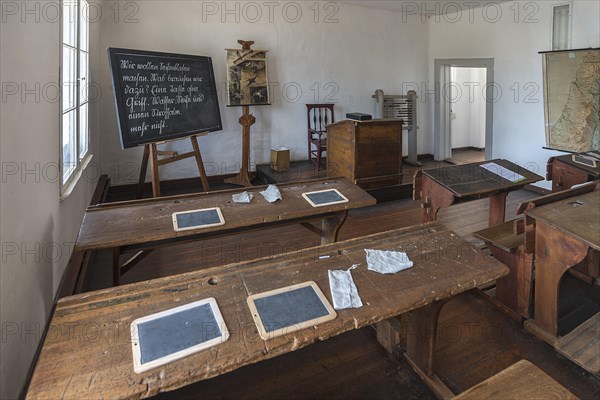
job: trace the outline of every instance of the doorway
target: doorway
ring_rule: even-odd
[[[450,128],[451,160],[459,164],[483,161],[485,160],[485,100],[486,68],[456,67],[451,67],[450,98],[451,103]]]
[[[453,153],[452,148],[459,150],[463,147],[472,147],[483,150],[481,160],[492,160],[493,130],[493,108],[495,92],[493,64],[494,59],[435,59],[434,64],[435,69],[434,140],[434,156],[436,160],[452,161]],[[476,143],[461,147],[462,139],[468,135],[460,129],[464,129],[460,126],[469,126],[469,143]],[[454,138],[452,134],[453,126],[455,133]]]

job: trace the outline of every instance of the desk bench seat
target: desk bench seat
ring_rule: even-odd
[[[518,226],[523,222],[522,218],[474,232],[474,236],[484,241],[495,258],[510,268],[510,275],[496,281],[496,300],[516,313],[521,317],[529,318],[532,294],[533,276],[533,255],[525,252],[525,233],[519,233]]]
[[[529,361],[522,360],[459,395],[453,398],[456,400],[480,400],[485,399],[489,400],[534,399],[540,400],[547,399],[577,399],[577,397]]]

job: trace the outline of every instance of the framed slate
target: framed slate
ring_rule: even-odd
[[[325,296],[315,282],[311,281],[249,296],[247,302],[261,338],[267,340],[299,330],[315,326],[319,324],[336,318],[337,314]]]
[[[217,207],[213,208],[195,210],[173,213],[172,218],[174,229],[176,231],[182,231],[198,229],[224,225],[225,221],[220,208]]]
[[[140,373],[174,361],[224,342],[229,339],[229,333],[214,297],[201,300],[134,320],[131,324],[131,334],[134,371]]]
[[[345,203],[349,201],[343,194],[336,189],[328,189],[324,190],[304,193],[301,195],[314,207],[319,207],[331,205],[336,204]]]

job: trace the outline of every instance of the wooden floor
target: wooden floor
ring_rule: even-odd
[[[345,334],[287,355],[246,367],[220,377],[161,395],[165,398],[255,399],[335,398],[356,399],[427,399],[435,397],[402,359],[393,359],[378,345],[371,327]],[[478,295],[467,294],[448,303],[442,311],[436,361],[438,374],[455,393],[459,393],[491,376],[520,359],[528,359],[582,399],[598,399],[600,395],[600,380],[561,356],[550,346],[536,339]],[[319,237],[299,225],[269,229],[257,232],[174,246],[157,250],[123,277],[124,283],[135,282],[318,245]],[[341,240],[419,223],[419,204],[409,199],[379,203],[373,207],[352,211],[340,234]],[[438,216],[440,221],[475,244],[480,244],[470,233],[486,226],[488,201],[484,199],[440,209]],[[109,252],[100,252],[95,260],[89,289],[109,287],[111,279],[111,258]],[[563,327],[575,318],[584,318],[590,310],[582,312],[578,306],[580,299],[561,296],[561,309],[569,318],[559,321]],[[568,277],[562,288],[579,296],[589,290],[593,309],[599,288],[581,290],[582,283]],[[536,195],[527,191],[517,191],[508,196],[507,219],[513,218],[517,203]]]
[[[469,163],[480,162],[485,160],[485,153],[482,148],[482,150],[461,150],[455,149],[457,150],[452,150],[452,161],[456,163],[462,164]]]

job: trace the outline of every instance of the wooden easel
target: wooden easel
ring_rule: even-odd
[[[225,183],[248,187],[252,185],[249,174],[250,160],[250,127],[256,122],[256,118],[250,114],[249,107],[248,105],[243,105],[243,113],[238,122],[242,125],[242,162],[240,170],[236,176],[226,179],[225,178]],[[251,45],[253,45],[255,41],[248,41],[238,40],[238,43],[242,45],[242,50],[251,50]]]
[[[202,184],[204,191],[209,191],[210,189],[198,143],[196,137],[206,135],[206,133],[201,133],[190,136],[193,151],[182,154],[172,151],[162,151],[158,150],[157,146],[167,142],[158,142],[145,145],[140,172],[136,196],[139,200],[143,195],[146,174],[148,166],[148,161],[150,161],[152,172],[152,187],[153,197],[160,197],[159,166],[167,164],[188,158],[195,157]],[[159,156],[165,156],[166,158],[159,158]]]

